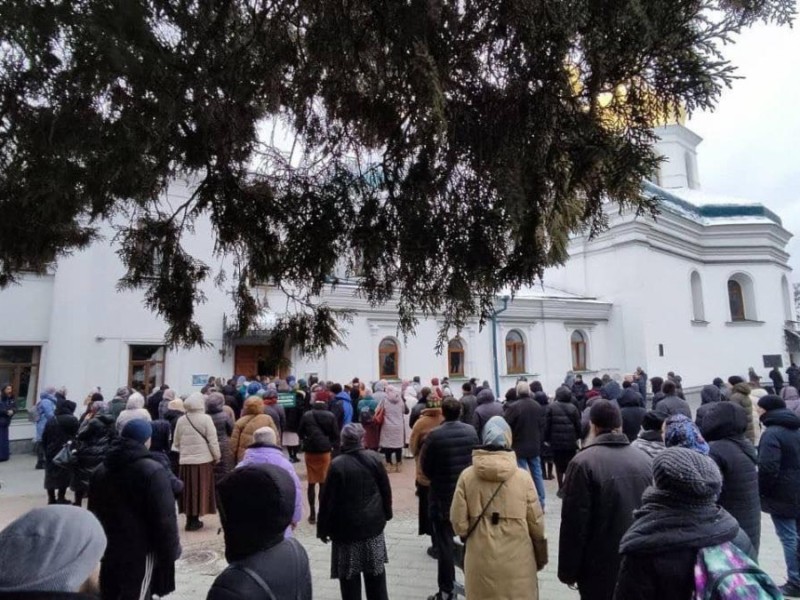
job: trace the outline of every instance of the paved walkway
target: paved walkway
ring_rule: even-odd
[[[395,517],[385,529],[390,562],[387,566],[389,597],[395,600],[421,600],[436,591],[436,563],[426,555],[427,540],[416,535],[416,499],[413,494],[413,461],[406,461],[403,473],[390,475],[395,496]],[[198,600],[204,598],[215,576],[226,566],[222,535],[218,534],[219,522],[216,516],[206,516],[204,530],[190,533],[181,531],[184,554],[176,566],[177,591],[168,598],[179,600]],[[45,505],[45,494],[42,488],[43,472],[33,470],[34,461],[31,455],[22,455],[0,465],[0,528],[32,507]],[[578,594],[560,583],[557,578],[558,537],[561,503],[555,495],[555,482],[547,481],[546,529],[549,539],[550,563],[539,575],[540,599],[545,600],[578,600]],[[297,537],[307,549],[311,564],[315,599],[334,600],[339,598],[337,581],[330,579],[330,547],[315,538],[313,528],[306,521],[297,529]],[[769,518],[764,514],[762,529],[761,565],[781,584],[785,581],[782,552]],[[304,469],[301,462],[298,471],[304,479]]]

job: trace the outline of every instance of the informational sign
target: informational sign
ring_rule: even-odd
[[[207,374],[192,374],[192,387],[201,387],[205,386],[208,382],[210,376]]]
[[[782,355],[778,354],[779,355],[763,355],[763,360],[764,368],[771,368],[775,367],[782,368],[783,364]]]
[[[278,393],[278,404],[286,408],[294,408],[296,405],[296,394],[293,392],[287,392],[283,393]]]

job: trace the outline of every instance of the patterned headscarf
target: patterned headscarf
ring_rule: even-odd
[[[484,427],[482,437],[483,444],[486,446],[499,447],[510,449],[512,442],[512,433],[510,427],[503,417],[495,416],[490,419]]]
[[[668,418],[665,425],[664,441],[666,447],[682,447],[694,450],[704,455],[709,455],[709,446],[695,424],[683,414],[677,414]]]

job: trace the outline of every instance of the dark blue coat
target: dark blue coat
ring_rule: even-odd
[[[420,465],[424,474],[431,482],[429,498],[432,510],[437,511],[448,519],[450,508],[458,479],[462,471],[472,465],[472,450],[479,445],[478,437],[474,428],[459,421],[447,421],[427,434],[421,453]]]
[[[800,417],[788,409],[775,409],[762,415],[761,422],[765,428],[760,439],[758,471],[762,510],[776,517],[791,518],[800,518]]]

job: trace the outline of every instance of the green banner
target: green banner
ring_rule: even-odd
[[[287,392],[283,393],[278,393],[278,404],[284,407],[292,408],[296,406],[296,394],[293,392]]]

